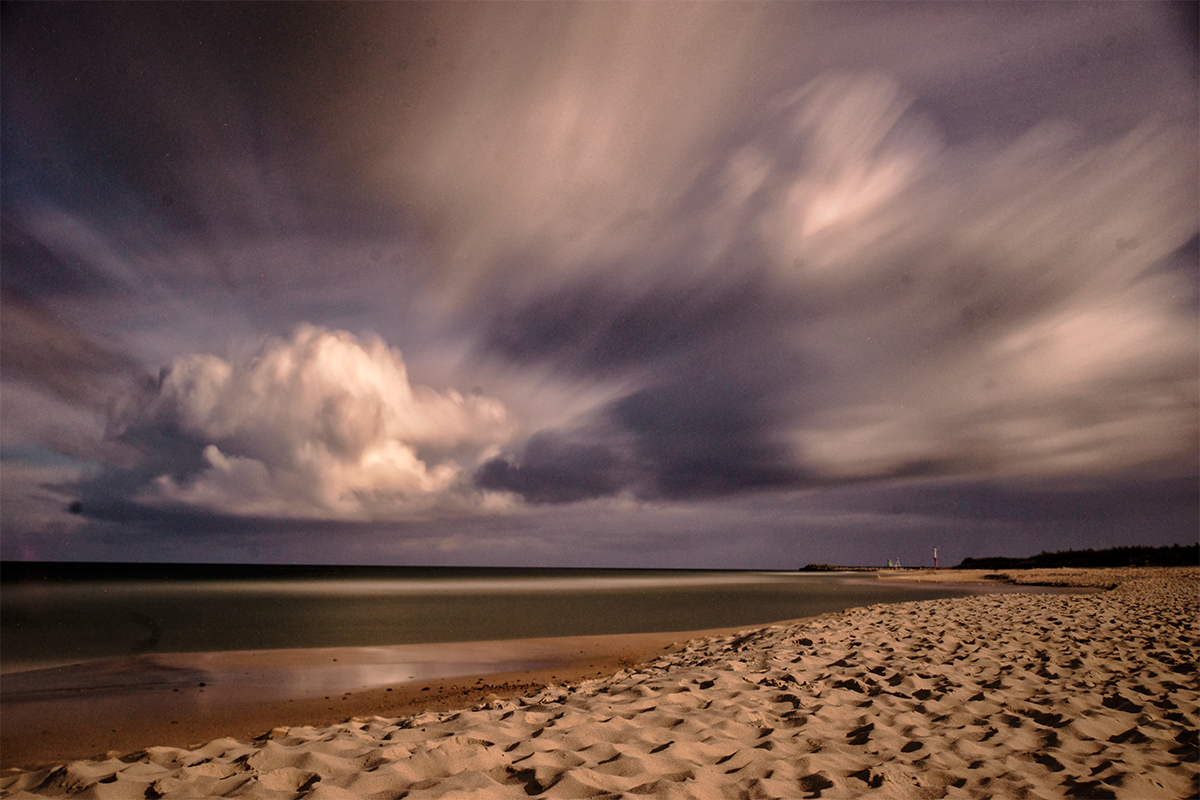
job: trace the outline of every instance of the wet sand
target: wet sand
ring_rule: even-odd
[[[328,725],[361,715],[402,715],[467,705],[489,696],[518,696],[554,683],[572,683],[613,674],[622,668],[653,659],[690,639],[732,633],[732,629],[352,648],[327,648],[148,655],[6,675],[0,683],[0,769],[26,768],[160,745],[183,747],[223,736],[250,739],[281,725]]]

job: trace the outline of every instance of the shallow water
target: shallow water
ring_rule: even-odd
[[[290,648],[347,647],[619,633],[692,630],[760,624],[821,614],[876,603],[949,597],[977,593],[978,587],[884,583],[869,575],[742,572],[567,570],[426,570],[396,571],[397,577],[279,577],[220,580],[24,580],[6,583],[0,596],[0,662],[5,672],[135,654]]]

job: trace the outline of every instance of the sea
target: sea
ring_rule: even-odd
[[[962,584],[909,584],[879,581],[871,572],[820,572],[567,569],[322,567],[224,565],[62,564],[7,562],[0,565],[0,670],[6,673],[147,653],[373,646],[581,635],[694,630],[755,625],[824,614],[859,606],[979,594],[980,587]],[[1004,591],[1011,588],[993,584],[987,591]]]

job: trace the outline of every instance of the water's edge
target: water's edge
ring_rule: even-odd
[[[923,585],[880,582],[869,573],[804,573],[668,570],[580,570],[471,568],[226,567],[219,565],[114,565],[24,565],[17,570],[7,561],[0,578],[0,667],[5,673],[116,657],[173,653],[335,647],[358,647],[692,630],[757,625],[839,611],[856,606],[1011,590],[1004,586]]]

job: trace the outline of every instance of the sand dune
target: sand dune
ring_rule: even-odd
[[[468,709],[396,718],[357,718],[332,727],[276,729],[251,742],[220,739],[193,749],[164,747],[6,776],[0,783],[0,796],[321,798],[692,797],[1085,797],[1176,798],[1197,796],[1200,693],[1197,686],[1199,569],[1050,571],[1025,578],[1118,588],[1089,595],[1004,594],[868,607],[803,622],[695,641],[646,665],[571,686],[549,686],[526,698],[491,698]]]

